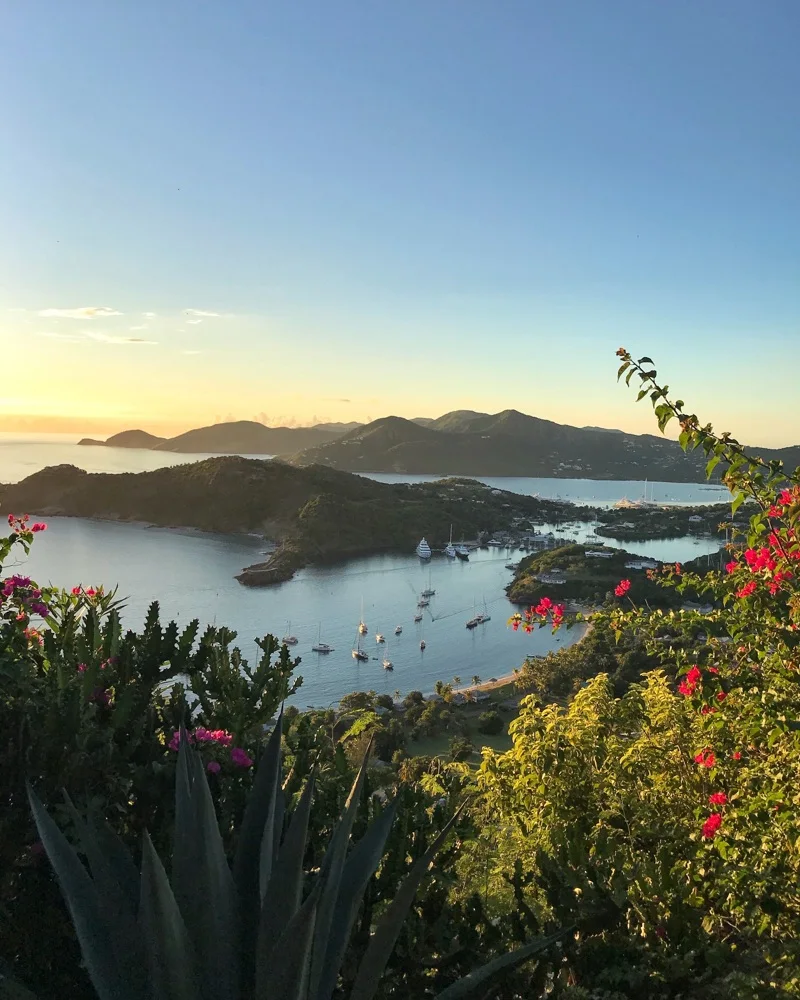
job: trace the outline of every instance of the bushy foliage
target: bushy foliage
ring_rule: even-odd
[[[498,711],[488,711],[480,714],[477,725],[480,733],[487,735],[495,735],[501,732],[504,727],[504,722]]]
[[[642,649],[653,668],[619,698],[608,672],[596,675],[563,707],[526,699],[511,729],[514,748],[504,755],[486,751],[477,777],[483,826],[465,868],[491,860],[489,878],[497,907],[511,898],[507,878],[515,869],[531,882],[526,897],[532,909],[564,918],[571,906],[545,896],[532,877],[553,866],[572,899],[601,890],[619,902],[617,926],[569,945],[567,960],[573,985],[585,987],[593,997],[765,996],[800,995],[800,796],[800,595],[800,474],[747,455],[729,434],[715,435],[659,384],[648,357],[636,361],[623,350],[620,375],[641,380],[640,398],[651,398],[662,431],[673,417],[681,422],[681,445],[707,452],[709,475],[722,461],[734,512],[749,498],[755,511],[744,534],[734,535],[726,569],[700,575],[672,565],[657,581],[677,594],[699,593],[711,610],[655,610],[634,600],[624,578],[615,589],[616,601],[593,616],[595,636],[613,635],[619,650]],[[515,619],[516,627],[562,627],[543,602]]]

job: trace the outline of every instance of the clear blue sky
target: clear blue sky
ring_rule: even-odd
[[[31,0],[5,7],[0,84],[6,150],[0,161],[0,337],[6,346],[22,341],[36,351],[38,379],[6,383],[0,413],[108,419],[109,424],[189,425],[223,416],[364,419],[389,413],[434,415],[455,407],[496,410],[511,406],[560,421],[652,430],[652,419],[613,381],[619,344],[649,355],[701,417],[756,444],[800,442],[796,384],[800,361],[800,4],[797,0],[547,0],[411,0],[372,3],[356,0],[193,2],[186,0]]]

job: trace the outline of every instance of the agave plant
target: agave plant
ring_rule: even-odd
[[[290,818],[286,817],[281,775],[280,717],[260,763],[239,833],[232,868],[228,863],[202,761],[183,734],[179,750],[176,786],[174,843],[170,878],[147,833],[143,840],[140,871],[126,848],[109,826],[82,819],[71,802],[67,801],[89,871],[30,787],[28,792],[38,831],[58,878],[72,918],[87,970],[101,1000],[331,1000],[352,928],[368,882],[380,862],[397,807],[397,799],[384,808],[357,843],[350,845],[351,833],[367,769],[368,749],[319,869],[309,874],[303,868],[316,777],[311,775]],[[349,1000],[372,1000],[416,891],[460,813],[460,808],[397,888],[396,895],[374,928],[353,982]],[[449,986],[436,1000],[461,1000],[481,996],[496,977],[553,946],[560,934],[539,938]]]

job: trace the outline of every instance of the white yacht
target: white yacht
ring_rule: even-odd
[[[444,552],[447,558],[452,559],[456,559],[456,550],[452,542],[452,523],[450,529],[450,535],[448,545],[445,547]]]
[[[401,625],[397,625],[395,629],[395,635],[399,635],[401,634],[403,630]]]
[[[375,637],[376,641],[376,643],[380,644],[385,642],[385,636],[381,633],[376,633]]]
[[[334,648],[321,640],[321,624],[318,631],[318,640],[316,644],[312,646],[312,651],[319,653],[330,653],[334,651]]]
[[[468,560],[470,553],[469,549],[464,545],[460,545],[455,547],[455,553],[458,558],[462,560]]]
[[[382,665],[384,670],[389,671],[393,671],[393,664],[388,658],[384,658]]]
[[[431,558],[432,551],[429,544],[425,538],[423,537],[418,545],[416,549],[416,553],[420,559],[426,560]]]

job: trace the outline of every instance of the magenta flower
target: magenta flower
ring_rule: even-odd
[[[212,760],[207,763],[207,771],[212,774],[216,774],[220,772],[222,766],[216,761]]]
[[[231,749],[231,759],[232,763],[239,767],[246,768],[252,766],[253,762],[247,753],[241,748],[235,747]]]

